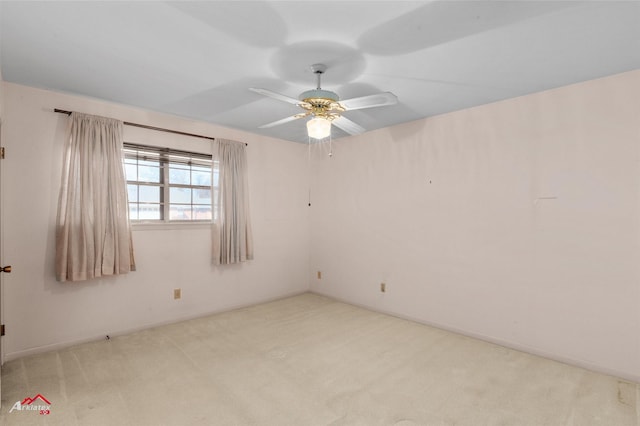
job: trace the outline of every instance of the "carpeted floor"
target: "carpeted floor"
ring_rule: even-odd
[[[293,426],[316,425],[597,425],[616,426],[639,425],[640,386],[607,376],[363,309],[310,293],[246,308],[7,362],[2,368],[2,406],[0,424],[8,425],[264,425]],[[9,411],[16,402],[41,394],[50,404],[50,415],[41,415],[36,411]],[[32,405],[45,404],[39,397]]]

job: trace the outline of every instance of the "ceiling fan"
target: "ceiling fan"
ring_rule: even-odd
[[[258,127],[261,128],[268,128],[306,117],[313,117],[306,122],[309,136],[316,139],[322,139],[329,136],[331,132],[331,124],[352,135],[363,133],[366,129],[343,116],[342,112],[346,111],[392,105],[397,103],[397,96],[390,92],[386,92],[344,100],[340,100],[336,93],[321,88],[321,77],[327,68],[325,64],[312,64],[311,69],[317,77],[317,88],[300,93],[298,100],[266,89],[256,88],[249,88],[254,92],[278,100],[290,103],[301,108],[305,111]]]

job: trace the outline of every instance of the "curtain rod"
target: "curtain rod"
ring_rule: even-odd
[[[213,137],[196,134],[158,127],[129,122],[123,122],[124,125],[152,130],[187,136],[202,138],[210,140],[215,140],[215,138]],[[64,110],[55,108],[53,112],[71,115],[72,111]],[[247,142],[244,146],[248,146]]]

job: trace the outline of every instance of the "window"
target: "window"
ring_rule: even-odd
[[[217,173],[213,177],[215,186],[212,186],[212,155],[126,143],[124,145],[125,169],[127,182],[130,217],[132,221],[172,222],[185,221],[189,222],[200,221],[212,221],[212,193],[217,185]]]

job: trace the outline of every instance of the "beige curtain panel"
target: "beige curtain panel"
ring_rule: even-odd
[[[98,277],[124,274],[135,269],[128,209],[126,182],[123,167],[123,125],[121,121],[73,112],[71,116],[71,133],[65,151],[61,189],[59,199],[56,235],[56,278],[60,281],[80,281]]]
[[[248,175],[245,144],[233,141],[217,139],[213,143],[213,174],[214,194],[212,198],[213,208],[212,242],[213,264],[220,265],[238,263],[253,259],[253,247],[249,208]],[[219,187],[215,191],[216,182]]]

